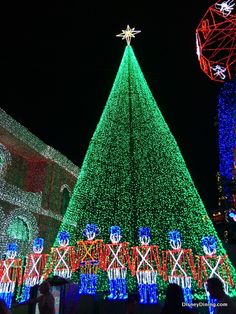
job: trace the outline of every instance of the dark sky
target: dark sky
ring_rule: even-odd
[[[201,18],[213,1],[200,0],[168,1],[154,1],[152,6],[144,1],[140,4],[132,2],[112,2],[107,7],[100,1],[96,3],[81,4],[81,1],[39,1],[8,3],[2,10],[1,26],[0,71],[1,82],[0,89],[0,106],[4,110],[47,144],[59,150],[80,167],[91,137],[99,120],[109,94],[125,48],[125,42],[115,36],[129,25],[141,31],[131,43],[144,75],[163,115],[178,143],[191,175],[207,208],[214,209],[217,205],[216,173],[218,166],[217,128],[215,124],[217,113],[217,94],[221,84],[210,80],[200,69],[196,54],[195,41],[195,30]]]

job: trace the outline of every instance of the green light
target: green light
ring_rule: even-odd
[[[15,239],[26,241],[30,240],[29,239],[29,231],[27,225],[23,220],[18,217],[16,217],[12,222],[10,226],[8,227],[7,231],[7,235],[12,238]]]
[[[60,230],[68,230],[71,234],[71,244],[82,238],[82,231],[87,223],[95,223],[101,230],[101,236],[105,243],[109,243],[109,226],[114,225],[119,225],[123,231],[122,241],[129,241],[131,246],[138,244],[137,230],[141,226],[150,227],[152,236],[151,244],[158,244],[160,251],[170,249],[168,238],[168,232],[174,229],[179,230],[183,238],[183,248],[191,248],[196,255],[204,255],[200,239],[205,235],[211,235],[217,238],[218,244],[218,254],[222,255],[226,253],[210,219],[191,177],[178,146],[155,101],[139,66],[131,46],[127,46],[124,53],[116,78],[102,115],[89,145],[81,170],[65,215]],[[135,279],[128,278],[128,285],[130,291],[136,289]],[[101,279],[99,289],[107,290]],[[158,284],[163,285],[162,279]],[[70,222],[75,222],[74,227]],[[229,261],[233,273],[233,267]]]

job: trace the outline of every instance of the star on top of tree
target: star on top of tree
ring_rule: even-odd
[[[132,38],[134,38],[136,34],[142,32],[139,30],[135,30],[135,28],[130,28],[130,27],[128,24],[126,30],[122,30],[122,33],[121,33],[115,36],[118,37],[122,37],[122,41],[124,39],[126,39],[127,45],[130,45],[131,39]]]

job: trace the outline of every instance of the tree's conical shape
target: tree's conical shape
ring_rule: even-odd
[[[139,226],[146,226],[151,228],[151,244],[158,244],[161,250],[170,248],[168,240],[168,232],[174,229],[179,230],[182,236],[184,248],[192,248],[195,254],[204,255],[201,245],[201,238],[206,235],[212,235],[216,237],[218,242],[218,254],[225,254],[225,251],[192,180],[178,146],[154,99],[140,68],[131,46],[127,46],[106,105],[90,143],[76,184],[60,230],[68,230],[72,236],[72,242],[82,238],[82,231],[87,223],[95,223],[101,230],[100,236],[105,242],[109,242],[109,226],[118,225],[122,228],[122,241],[129,241],[131,245],[138,243],[137,231]]]

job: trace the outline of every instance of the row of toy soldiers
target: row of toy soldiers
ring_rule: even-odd
[[[18,286],[23,283],[22,301],[28,300],[30,288],[44,280],[51,274],[65,278],[69,278],[78,268],[80,272],[80,294],[96,294],[97,274],[99,268],[107,272],[109,283],[109,299],[127,299],[126,282],[127,269],[131,269],[131,275],[136,276],[140,299],[140,303],[157,303],[157,275],[161,276],[163,280],[176,283],[182,286],[186,303],[192,303],[192,292],[191,283],[192,279],[197,280],[199,288],[203,286],[207,279],[214,276],[219,278],[223,282],[227,293],[228,285],[233,286],[232,276],[227,261],[227,255],[217,256],[216,251],[216,240],[213,236],[203,237],[202,242],[204,255],[197,257],[197,265],[195,265],[192,249],[183,249],[180,233],[176,231],[169,232],[170,250],[161,251],[162,263],[159,256],[158,245],[149,245],[151,238],[149,227],[140,227],[138,232],[140,245],[132,247],[132,258],[130,258],[128,242],[121,242],[121,229],[118,225],[110,227],[110,237],[111,243],[103,244],[103,239],[95,239],[100,230],[93,224],[87,224],[83,234],[87,239],[78,241],[76,246],[69,246],[69,233],[65,231],[60,232],[58,238],[59,246],[51,248],[51,255],[43,254],[43,238],[35,239],[33,247],[34,253],[27,255],[24,273],[21,266],[21,260],[16,258],[16,244],[9,244],[7,252],[7,260],[0,260],[0,297],[4,298],[10,307],[12,296],[17,282]],[[49,267],[45,267],[49,260]]]

